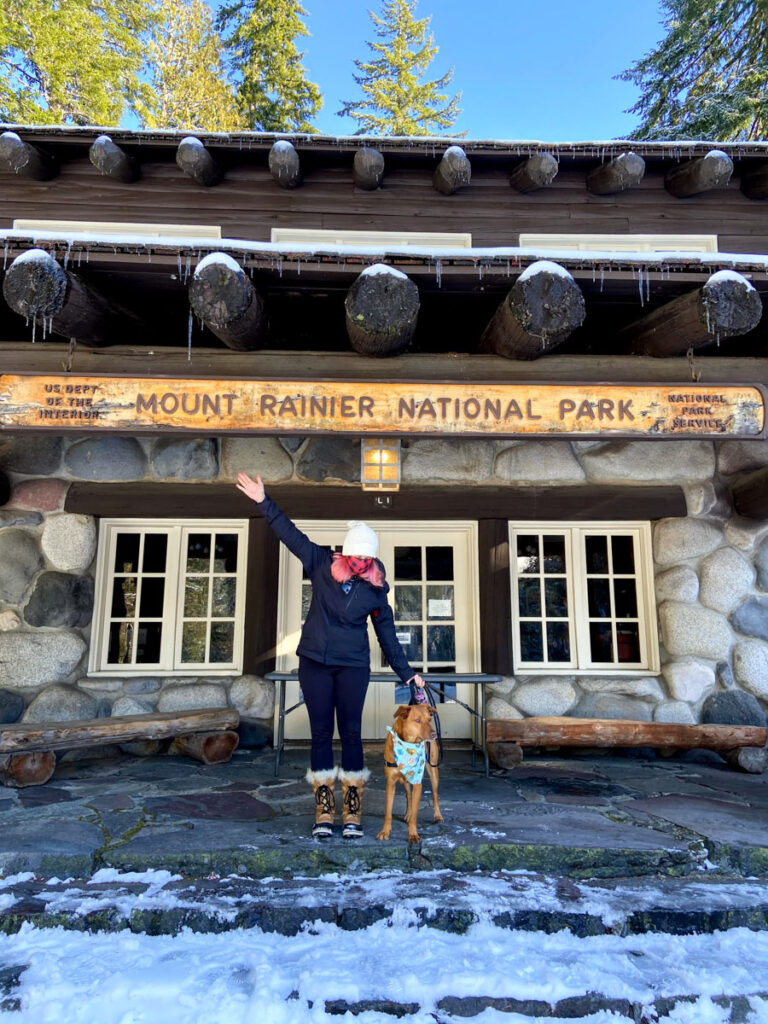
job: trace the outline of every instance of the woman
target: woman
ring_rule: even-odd
[[[375,532],[364,523],[350,522],[341,553],[333,553],[314,543],[302,533],[266,494],[259,474],[254,482],[246,473],[239,473],[236,487],[258,504],[267,523],[289,550],[299,558],[312,583],[312,599],[299,642],[299,681],[309,716],[311,732],[311,763],[306,780],[313,785],[316,807],[313,837],[331,836],[335,810],[334,779],[341,778],[343,838],[361,837],[361,799],[369,773],[364,764],[361,730],[362,713],[370,674],[370,655],[366,620],[371,616],[376,636],[388,662],[404,683],[424,687],[424,680],[411,669],[396,636],[383,565],[376,558],[378,543]],[[341,769],[335,768],[332,748],[335,714],[342,745]]]

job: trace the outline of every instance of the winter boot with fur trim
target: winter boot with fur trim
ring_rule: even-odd
[[[307,772],[306,779],[313,787],[315,802],[315,822],[312,829],[312,837],[317,838],[326,838],[331,836],[335,813],[334,783],[337,772],[336,768]]]
[[[360,838],[364,834],[361,827],[362,799],[365,783],[368,779],[370,774],[369,770],[364,769],[358,772],[346,772],[342,770],[338,773],[342,783],[342,818],[343,824],[342,837],[346,839]]]

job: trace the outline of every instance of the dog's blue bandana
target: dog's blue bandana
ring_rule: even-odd
[[[407,781],[412,784],[421,784],[423,777],[426,762],[425,743],[409,743],[400,738],[391,727],[387,726],[387,731],[393,736],[395,765]]]

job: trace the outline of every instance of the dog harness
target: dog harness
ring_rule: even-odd
[[[394,767],[398,768],[406,780],[412,784],[421,784],[426,764],[425,743],[409,743],[401,739],[389,725],[386,730],[393,736],[395,763],[384,761],[388,767]]]

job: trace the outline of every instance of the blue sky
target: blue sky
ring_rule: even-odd
[[[630,132],[636,118],[623,112],[637,99],[636,87],[613,78],[662,39],[659,0],[512,0],[419,0],[418,16],[432,15],[431,29],[440,50],[430,70],[433,78],[454,67],[453,92],[462,91],[462,112],[456,127],[474,138],[566,140],[615,138]],[[336,117],[341,101],[359,95],[352,77],[354,58],[366,58],[369,52],[365,42],[375,37],[368,10],[380,11],[380,0],[301,0],[309,15],[307,22],[312,37],[301,41],[310,79],[318,84],[326,99],[316,126],[328,134],[351,134],[356,126],[352,119]]]

